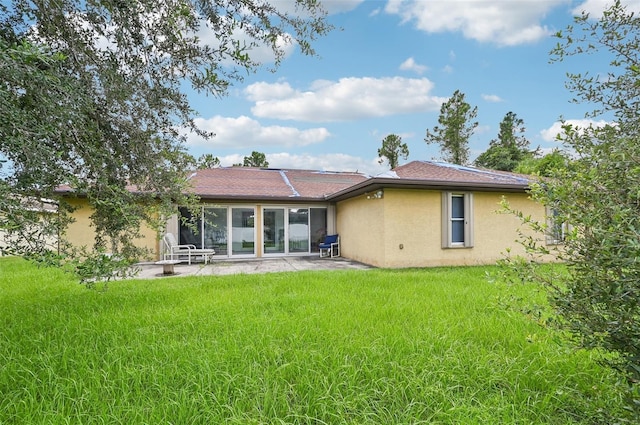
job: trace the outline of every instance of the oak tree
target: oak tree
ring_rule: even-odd
[[[41,199],[52,199],[60,187],[86,198],[94,210],[92,218],[96,239],[89,251],[107,252],[118,258],[133,259],[140,254],[131,243],[144,221],[160,229],[162,215],[176,204],[190,201],[185,195],[189,165],[193,163],[185,148],[186,134],[191,131],[206,137],[213,136],[194,125],[195,114],[183,88],[188,87],[204,95],[223,96],[231,85],[242,80],[245,74],[263,66],[253,54],[259,49],[271,50],[275,68],[280,63],[288,46],[294,44],[305,54],[313,54],[312,41],[332,29],[320,4],[314,0],[298,0],[293,3],[225,0],[142,0],[136,1],[12,0],[0,4],[0,161],[0,228],[11,235],[10,243],[0,243],[0,250],[45,257],[53,252],[32,240],[43,214],[29,214]],[[51,233],[61,232],[60,222],[41,227]],[[62,200],[60,206],[61,217],[66,217],[67,208]]]

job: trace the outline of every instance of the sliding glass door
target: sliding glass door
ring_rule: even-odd
[[[231,232],[232,248],[231,255],[255,255],[255,209],[250,207],[232,207],[231,212],[232,229]]]
[[[266,254],[285,254],[285,208],[265,208],[263,211],[263,252]]]
[[[318,251],[318,244],[325,238],[327,225],[327,208],[321,207],[309,208],[311,207],[298,208],[283,206],[267,206],[262,209],[261,219],[256,223],[257,206],[204,206],[197,212],[192,213],[185,208],[180,208],[179,231],[179,243],[184,244],[192,244],[199,248],[215,249],[216,256],[241,256],[304,254]],[[257,247],[255,242],[260,242],[263,247]],[[262,238],[258,239],[259,234]]]
[[[204,247],[208,249],[214,249],[217,255],[225,256],[228,255],[228,219],[227,208],[205,208],[203,224],[204,228],[203,232],[204,238]]]
[[[304,253],[309,252],[309,210],[306,208],[293,208],[288,210],[288,231],[289,253]]]

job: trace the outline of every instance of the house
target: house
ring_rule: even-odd
[[[529,177],[517,174],[427,161],[414,161],[386,173],[372,177],[361,173],[242,167],[222,167],[196,171],[190,178],[194,191],[201,199],[201,209],[195,218],[197,231],[184,224],[179,215],[190,216],[188,209],[178,207],[175,215],[167,219],[167,231],[177,235],[180,243],[190,243],[199,248],[216,249],[215,258],[245,258],[306,255],[318,255],[318,246],[326,234],[339,233],[342,256],[374,266],[391,268],[454,265],[490,264],[502,257],[506,247],[518,252],[517,233],[520,223],[515,217],[499,213],[501,200],[506,197],[512,206],[539,220],[545,220],[545,207],[530,200],[527,190],[531,181]],[[68,229],[67,236],[74,243],[88,243],[87,220],[91,212],[86,206],[78,210],[78,220]],[[139,243],[153,250],[159,259],[163,252],[157,236],[147,229]],[[83,199],[73,199],[76,206],[82,206]]]
[[[57,219],[58,206],[55,200],[32,197],[8,197],[4,206],[4,210],[0,212],[0,256],[10,253],[14,253],[21,234],[28,234],[30,238],[29,245],[29,249],[46,249],[52,251],[58,251],[59,247],[58,234],[51,234],[51,221]],[[23,224],[15,229],[16,233],[7,230],[7,226],[12,226],[11,220],[6,220],[11,215],[14,220]]]

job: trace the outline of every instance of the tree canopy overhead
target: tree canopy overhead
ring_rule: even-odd
[[[181,199],[186,184],[185,170],[193,161],[184,148],[185,133],[191,130],[210,137],[194,125],[195,112],[190,106],[183,87],[188,86],[205,95],[223,96],[230,85],[261,65],[254,58],[255,49],[270,49],[277,67],[288,44],[296,44],[304,54],[313,54],[312,41],[332,29],[320,4],[315,0],[298,0],[294,2],[275,2],[235,0],[146,0],[130,1],[14,0],[0,4],[0,159],[5,161],[0,176],[0,226],[12,232],[19,227],[13,216],[21,210],[21,202],[7,199],[51,197],[56,187],[64,183],[87,198],[95,209],[94,224],[98,234],[96,248],[116,252],[127,246],[140,222],[154,217],[151,205],[163,205]],[[137,205],[147,204],[149,208],[133,207],[131,189],[135,187]],[[11,246],[19,252],[19,243]]]

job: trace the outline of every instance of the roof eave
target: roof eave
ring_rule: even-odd
[[[526,192],[530,187],[530,183],[522,184],[516,184],[473,182],[412,179],[382,178],[372,178],[330,195],[326,199],[333,202],[340,201],[361,195],[373,191],[386,188],[415,189],[456,190],[515,192]]]
[[[307,202],[327,202],[326,197],[314,197],[292,196],[264,196],[242,195],[226,195],[204,194],[199,194],[198,196],[201,200],[210,201],[226,201],[267,202],[287,202],[292,203]]]

